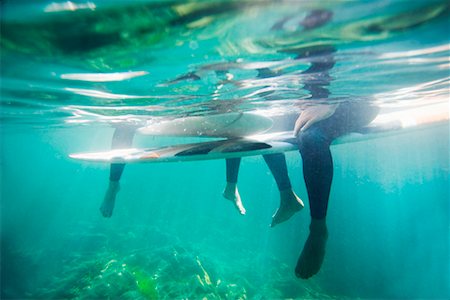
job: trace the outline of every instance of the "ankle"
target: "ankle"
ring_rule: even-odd
[[[293,195],[294,195],[294,193],[292,189],[293,188],[287,188],[289,189],[284,189],[279,191],[280,195],[280,198],[287,198]]]
[[[237,189],[237,183],[229,182],[226,183],[225,191],[231,192],[231,191],[235,192]]]
[[[310,229],[310,233],[315,235],[326,236],[324,237],[328,236],[328,231],[326,223],[326,218],[321,219],[317,219],[311,218]]]
[[[226,183],[227,187],[236,187],[237,186],[237,182],[231,182],[227,181]]]
[[[295,210],[298,210],[304,207],[304,203],[303,202],[295,193],[291,188],[283,190],[280,190],[280,205],[286,205],[293,206],[299,208]]]

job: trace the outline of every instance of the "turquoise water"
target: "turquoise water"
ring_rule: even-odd
[[[291,49],[334,44],[336,64],[330,72],[330,99],[332,103],[356,99],[389,109],[403,109],[435,103],[449,103],[449,4],[445,1],[302,2],[298,1],[192,1],[186,2],[126,1],[51,2],[45,1],[2,1],[1,72],[1,299],[314,299],[449,299],[449,122],[377,139],[332,146],[335,169],[327,221],[329,233],[325,259],[320,272],[306,281],[295,277],[294,268],[309,232],[309,207],[301,170],[302,162],[298,152],[286,153],[293,188],[305,203],[305,209],[283,224],[270,229],[271,216],[279,204],[278,189],[261,156],[244,158],[239,177],[239,189],[248,213],[241,217],[230,202],[221,197],[225,182],[225,163],[221,160],[158,164],[133,164],[125,168],[112,219],[103,218],[98,210],[108,185],[109,165],[71,160],[69,153],[109,150],[115,125],[126,124],[145,126],[161,120],[236,111],[291,111],[304,104],[324,103],[323,99],[310,99],[308,91],[302,88],[302,73],[311,63],[296,58]],[[332,11],[332,20],[317,28],[306,31],[300,22],[314,9]],[[185,138],[137,135],[134,144],[141,147],[178,143]],[[256,69],[268,63],[282,73],[268,79],[258,78]],[[186,74],[196,74],[189,79],[175,80]]]

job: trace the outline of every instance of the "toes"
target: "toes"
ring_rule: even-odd
[[[272,222],[271,227],[273,227],[288,220],[289,219],[294,215],[296,211],[291,211],[284,208],[280,207],[275,213],[272,218]]]
[[[279,217],[278,212],[272,217],[272,220],[271,227],[274,227],[279,224],[283,222],[284,220],[283,221],[281,217]]]
[[[100,208],[101,213],[103,217],[108,218],[110,218],[112,215],[112,211],[108,210],[104,210],[103,208]]]
[[[301,259],[298,263],[295,269],[295,274],[297,278],[306,279],[310,278],[318,272],[318,270],[314,270],[314,268],[311,263],[306,262]]]
[[[318,272],[316,271],[314,271],[302,269],[298,270],[296,268],[295,273],[296,277],[299,278],[304,279],[308,279],[310,278]]]
[[[238,210],[239,211],[241,215],[245,215],[246,214],[246,210],[243,206],[242,203],[238,202],[236,202],[235,205]]]

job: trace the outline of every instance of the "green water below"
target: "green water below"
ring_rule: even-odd
[[[325,261],[321,272],[311,280],[300,280],[295,277],[293,269],[308,233],[309,215],[308,206],[289,221],[274,228],[269,227],[271,216],[278,204],[278,191],[261,157],[245,158],[240,176],[240,192],[247,209],[247,216],[240,216],[232,205],[220,196],[224,185],[224,161],[213,161],[159,164],[127,165],[113,218],[103,219],[98,209],[107,185],[108,165],[82,163],[68,159],[65,153],[84,147],[81,130],[71,133],[66,130],[27,130],[7,131],[2,134],[2,223],[3,286],[5,294],[44,298],[109,296],[115,298],[128,291],[132,297],[142,296],[132,277],[127,281],[115,278],[119,272],[133,274],[131,268],[137,268],[152,280],[162,298],[217,298],[245,296],[250,299],[295,298],[445,298],[448,293],[448,222],[449,218],[448,159],[448,140],[436,138],[446,136],[449,129],[443,126],[403,135],[332,147],[336,167],[331,197],[328,224],[330,234]],[[293,187],[306,204],[307,196],[301,176],[301,161],[298,153],[292,151],[287,157]],[[197,258],[211,278],[211,285],[202,286],[196,278],[204,274],[196,263]],[[112,131],[98,131],[95,135],[99,144],[106,143]],[[108,263],[112,266],[102,274]],[[127,264],[127,270],[123,270],[122,264]]]

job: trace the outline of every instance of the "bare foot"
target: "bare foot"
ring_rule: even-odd
[[[280,206],[273,216],[272,219],[271,228],[281,223],[286,221],[290,218],[297,212],[303,209],[304,205],[301,199],[294,193],[292,189],[288,189],[286,190],[280,191]]]
[[[115,200],[116,196],[120,189],[120,185],[118,181],[110,181],[109,186],[105,194],[105,196],[100,208],[100,210],[103,216],[107,218],[111,217],[115,204]]]
[[[240,213],[240,214],[245,215],[246,211],[242,203],[240,195],[238,191],[236,183],[232,183],[228,182],[227,183],[226,187],[223,193],[224,198],[225,198],[233,202],[233,203]]]
[[[324,260],[326,244],[328,236],[328,233],[325,221],[325,219],[319,220],[312,219],[310,227],[310,233],[308,238],[305,244],[296,266],[295,271],[296,276],[303,279],[307,279],[318,273]]]

